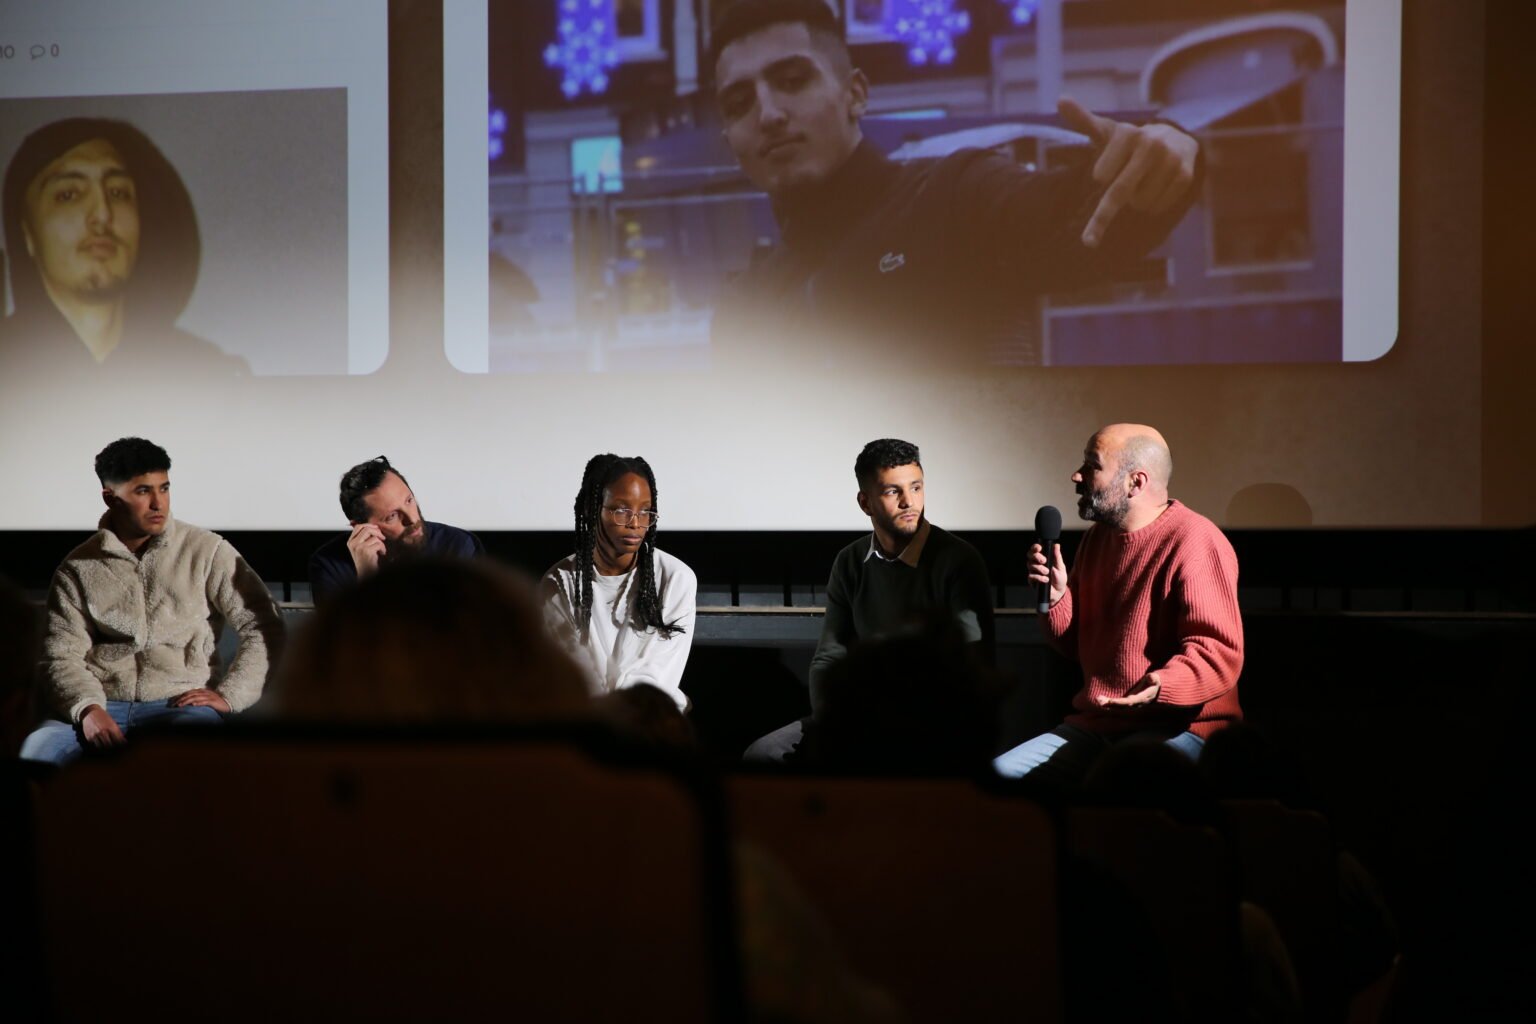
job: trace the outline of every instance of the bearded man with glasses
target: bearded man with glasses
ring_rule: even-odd
[[[653,546],[658,520],[656,480],[644,458],[600,454],[588,460],[574,504],[575,553],[550,568],[541,580],[541,595],[550,631],[588,671],[590,687],[596,695],[647,683],[663,691],[685,712],[690,704],[680,685],[690,649],[696,611],[697,577],[685,563]]]

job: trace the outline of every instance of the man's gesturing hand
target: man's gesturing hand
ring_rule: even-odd
[[[1083,231],[1082,242],[1088,247],[1097,247],[1110,223],[1125,208],[1156,215],[1178,204],[1193,181],[1199,146],[1195,138],[1168,124],[1131,125],[1093,114],[1072,99],[1063,96],[1058,104],[1058,111],[1067,128],[1087,135],[1100,152],[1093,168],[1093,180],[1107,188]]]
[[[1139,689],[1135,688],[1124,698],[1105,697],[1101,699],[1101,706],[1112,707],[1130,707],[1153,703],[1160,691],[1160,682],[1155,673],[1149,673],[1138,684]]]
[[[90,705],[83,714],[80,721],[82,738],[87,745],[97,748],[109,748],[123,745],[126,741],[121,729],[101,705]]]
[[[170,702],[171,707],[209,706],[222,713],[230,713],[230,707],[226,700],[217,692],[206,688],[197,688],[179,695]]]
[[[382,530],[376,524],[364,523],[354,527],[347,543],[347,547],[351,555],[359,578],[371,575],[378,567],[379,561],[385,550],[385,542]]]

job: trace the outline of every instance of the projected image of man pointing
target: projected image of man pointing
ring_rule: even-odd
[[[711,39],[710,63],[724,135],[747,177],[769,195],[784,244],[751,269],[716,318],[713,336],[722,349],[780,346],[813,334],[851,366],[870,366],[868,355],[908,362],[987,361],[988,347],[1013,336],[1038,294],[1110,281],[1164,238],[1193,202],[1200,148],[1194,137],[1169,124],[1132,125],[1093,114],[1068,99],[1059,108],[1064,126],[1087,140],[1092,150],[1079,166],[1039,171],[990,148],[964,148],[935,160],[896,162],[874,147],[861,130],[871,85],[855,65],[825,0],[741,0],[722,10]]]
[[[194,371],[245,372],[244,362],[175,327],[196,283],[200,259],[199,231],[190,197],[180,176],[156,146],[139,130],[124,122],[94,118],[70,118],[43,126],[25,139],[9,163],[3,185],[3,221],[13,312],[6,325],[6,347],[21,347],[59,371],[105,364],[123,368],[150,363]]]

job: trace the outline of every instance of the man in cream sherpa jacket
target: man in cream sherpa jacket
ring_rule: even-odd
[[[151,724],[219,722],[221,713],[244,711],[258,699],[281,642],[283,623],[266,587],[228,542],[216,534],[170,518],[169,458],[161,448],[139,438],[125,438],[106,447],[96,460],[107,508],[97,533],[69,554],[55,573],[49,592],[43,666],[43,696],[59,719],[43,723],[23,744],[22,758],[64,764],[89,749],[119,746],[138,727]],[[218,679],[217,635],[226,622],[239,634],[238,652],[226,672]]]

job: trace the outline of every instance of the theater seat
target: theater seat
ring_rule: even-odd
[[[1056,831],[1046,814],[1032,802],[989,795],[967,782],[926,780],[856,780],[743,775],[726,780],[736,836],[766,850],[780,862],[829,921],[853,969],[889,993],[915,1022],[956,1022],[1013,1019],[1047,1022],[1061,1019],[1062,1005],[1058,944]]]
[[[408,737],[395,733],[187,736],[147,742],[111,763],[83,764],[61,773],[39,805],[40,894],[54,1015],[65,1022],[122,1019],[453,1019],[734,1021],[741,1012],[723,832],[704,786],[676,772],[626,765],[580,737],[522,732]]]

